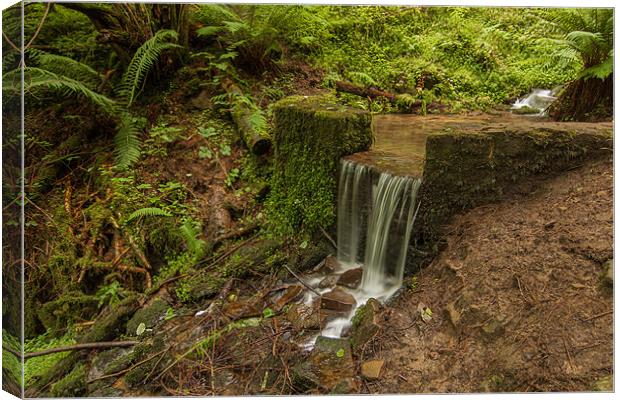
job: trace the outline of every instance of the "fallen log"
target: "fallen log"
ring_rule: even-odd
[[[140,342],[134,341],[123,341],[115,342],[112,341],[108,342],[82,343],[79,344],[63,346],[30,353],[23,353],[23,359],[26,359],[43,356],[60,352],[74,351],[88,349],[96,349],[116,347],[130,347],[135,345]],[[22,357],[22,354],[4,345],[2,348],[17,357]]]
[[[380,97],[388,100],[392,104],[396,104],[399,99],[399,95],[385,91],[372,87],[366,87],[353,84],[353,83],[341,81],[336,81],[335,84],[337,92],[342,92],[364,97],[370,100],[373,100]],[[424,102],[421,100],[415,100],[406,105],[401,104],[401,107],[406,107],[411,112],[420,112],[424,107]],[[444,111],[447,105],[435,102],[426,103],[426,110],[437,110]]]
[[[352,83],[341,81],[336,81],[335,83],[337,92],[343,92],[353,94],[358,96],[363,97],[369,98],[374,100],[378,97],[382,97],[388,99],[391,103],[395,103],[397,97],[395,94],[380,90],[375,88],[356,85]]]
[[[227,78],[222,80],[222,86],[230,97],[231,109],[231,113],[240,135],[247,148],[255,154],[260,155],[267,153],[271,147],[271,138],[267,130],[267,126],[261,111],[257,106],[241,100],[245,98],[243,91],[230,79]]]

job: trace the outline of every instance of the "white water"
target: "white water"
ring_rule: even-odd
[[[533,89],[533,91],[527,96],[521,99],[519,99],[513,104],[512,109],[519,109],[527,106],[528,107],[534,109],[539,110],[539,115],[542,115],[545,111],[556,99],[554,95],[554,91],[550,90],[538,89]]]
[[[398,290],[402,283],[408,245],[416,213],[417,195],[421,181],[410,177],[395,176],[387,173],[381,173],[377,183],[370,182],[372,178],[369,167],[343,159],[339,181],[338,208],[338,260],[341,265],[341,272],[348,269],[359,267],[362,260],[363,274],[359,289],[344,289],[356,299],[356,305],[347,316],[335,319],[327,323],[320,335],[330,337],[340,337],[349,326],[357,308],[365,304],[369,298],[374,298],[382,302],[386,300]],[[304,302],[310,304],[317,295],[307,294]],[[365,240],[364,253],[358,254]],[[371,196],[365,203],[363,196]],[[317,336],[310,339],[313,344]]]

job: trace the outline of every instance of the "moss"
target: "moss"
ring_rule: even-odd
[[[85,364],[81,363],[76,366],[73,369],[69,374],[51,386],[51,394],[55,397],[80,397],[85,395],[87,391],[86,374]]]
[[[149,305],[144,307],[137,311],[127,324],[127,333],[130,335],[136,335],[137,327],[142,323],[146,324],[146,328],[153,328],[165,314],[169,306],[167,302],[161,298],[157,298]]]
[[[368,112],[337,105],[322,97],[293,96],[282,100],[275,104],[274,109],[275,130],[273,134],[275,157],[270,196],[267,202],[267,208],[271,223],[268,229],[277,235],[286,235],[304,233],[311,234],[321,226],[325,227],[333,224],[335,215],[336,176],[339,158],[343,156],[368,149],[372,143],[371,116]]]
[[[98,301],[95,296],[87,295],[80,292],[67,292],[56,300],[44,304],[37,312],[38,317],[46,329],[55,330],[60,330],[76,320],[89,320],[94,316],[98,309]]]

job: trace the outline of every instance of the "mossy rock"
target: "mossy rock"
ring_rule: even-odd
[[[374,337],[381,328],[379,321],[380,304],[375,298],[370,298],[365,305],[362,306],[357,309],[352,320],[350,334],[352,347],[355,353],[356,352],[362,349],[364,345]]]
[[[43,304],[37,312],[39,320],[41,321],[46,329],[55,330],[60,330],[77,320],[89,320],[95,315],[98,310],[98,299],[94,296],[84,294],[80,292],[69,292],[62,295],[59,299]]]
[[[169,305],[166,301],[160,298],[157,298],[148,305],[136,311],[133,317],[127,322],[127,335],[136,335],[138,326],[142,323],[144,323],[146,328],[154,328],[158,322],[162,320],[165,315]]]
[[[85,395],[87,391],[86,372],[85,364],[81,363],[76,366],[73,369],[70,373],[52,385],[50,392],[55,397],[81,397]]]
[[[515,109],[510,110],[513,114],[522,115],[526,115],[539,114],[541,110],[527,106],[523,106],[523,107]]]
[[[293,96],[280,101],[274,105],[274,121],[275,127],[273,136],[275,157],[274,172],[271,183],[271,190],[267,203],[271,223],[270,230],[276,234],[285,235],[304,233],[312,234],[320,227],[330,227],[335,219],[336,178],[339,160],[342,156],[370,149],[373,140],[371,124],[371,114],[365,110],[355,109],[336,104],[326,97]]]

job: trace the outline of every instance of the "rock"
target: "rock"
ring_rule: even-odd
[[[606,375],[596,380],[592,385],[592,390],[597,391],[608,392],[612,392],[613,390],[613,375]]]
[[[71,372],[60,380],[51,385],[50,393],[55,397],[83,397],[86,393],[87,389],[86,378],[86,369],[85,364],[81,363],[75,366]]]
[[[362,268],[357,268],[345,271],[340,277],[337,283],[339,285],[354,289],[358,287],[361,281],[363,272]]]
[[[354,351],[356,352],[362,348],[366,343],[374,337],[381,328],[379,316],[380,308],[380,304],[375,298],[370,298],[365,305],[360,307],[356,312],[353,318],[350,332],[351,342]]]
[[[351,295],[340,288],[336,288],[331,291],[321,296],[321,308],[338,311],[350,311],[356,304],[355,298]]]
[[[380,377],[385,361],[383,360],[373,360],[362,363],[361,368],[361,373],[364,378],[371,379],[377,379]]]
[[[48,302],[42,305],[37,312],[38,317],[46,329],[57,330],[64,329],[72,322],[78,320],[89,320],[97,314],[99,300],[94,296],[90,295],[86,295],[81,292],[72,291],[65,294],[56,300]]]
[[[137,329],[140,323],[144,323],[147,329],[152,329],[158,322],[164,318],[169,305],[166,301],[160,298],[157,298],[148,305],[138,310],[127,324],[127,335],[136,336]]]
[[[325,267],[333,272],[339,268],[341,264],[340,263],[335,256],[329,255],[325,258]]]
[[[338,275],[328,275],[319,283],[318,287],[323,289],[333,287],[335,286],[340,278]]]
[[[280,297],[275,301],[274,306],[275,311],[279,311],[287,304],[298,299],[302,296],[304,287],[301,285],[293,285],[288,287]]]
[[[344,378],[339,382],[338,382],[334,388],[330,392],[330,394],[346,394],[357,393],[359,390],[359,385],[358,381],[354,378]]]
[[[248,318],[260,316],[263,314],[252,302],[250,298],[246,300],[240,300],[232,302],[226,303],[223,307],[223,313],[229,317],[233,319]]]
[[[320,329],[321,321],[319,314],[315,312],[314,308],[301,304],[293,304],[286,313],[286,317],[288,321],[290,321],[294,328],[299,331],[307,329]]]
[[[332,338],[319,336],[316,340],[314,349],[310,353],[302,362],[297,364],[292,368],[293,382],[294,386],[299,390],[307,390],[313,388],[319,388],[328,391],[336,390],[337,392],[342,393],[346,390],[350,390],[355,386],[352,380],[355,371],[350,344],[347,339],[337,338]]]

